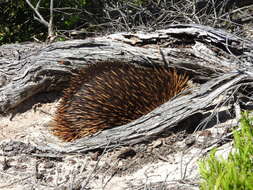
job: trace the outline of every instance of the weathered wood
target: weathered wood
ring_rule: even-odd
[[[253,86],[253,75],[249,74],[235,73],[230,73],[210,81],[191,94],[178,97],[173,100],[166,103],[144,116],[128,124],[121,126],[105,130],[93,136],[80,139],[71,143],[48,143],[43,142],[45,138],[37,139],[36,146],[43,150],[51,150],[63,152],[83,152],[100,148],[111,148],[126,145],[130,145],[151,140],[158,137],[161,133],[165,133],[175,128],[179,122],[191,117],[195,114],[204,112],[208,106],[212,105],[218,96],[223,98],[218,103],[220,106],[229,100],[232,105],[236,100],[231,100],[231,94],[238,93],[238,85],[241,85],[242,88],[249,84]],[[201,118],[199,118],[199,123],[201,122]],[[247,84],[243,83],[247,80]]]
[[[165,131],[174,127],[179,122],[197,113],[201,113],[207,107],[211,105],[214,100],[220,97],[226,98],[219,102],[222,102],[230,98],[229,94],[232,93],[236,95],[239,93],[238,86],[251,86],[252,84],[253,43],[250,41],[232,35],[220,30],[198,25],[172,25],[166,29],[148,33],[143,32],[135,33],[119,33],[101,37],[52,43],[48,45],[36,44],[14,45],[5,45],[0,47],[0,112],[7,112],[18,105],[25,100],[39,92],[61,89],[64,83],[69,80],[69,76],[76,70],[98,61],[110,60],[113,61],[123,61],[132,64],[137,64],[142,66],[146,66],[150,64],[165,64],[162,55],[171,67],[176,67],[189,72],[193,78],[206,83],[194,88],[184,96],[180,96],[165,104],[143,117],[126,125],[105,130],[98,134],[88,138],[84,138],[72,143],[68,143],[61,145],[45,143],[47,144],[40,146],[44,143],[40,140],[38,146],[42,148],[55,149],[62,152],[85,151],[99,148],[112,147],[118,145],[126,145],[138,143],[152,138]],[[243,81],[247,81],[246,85]]]
[[[252,47],[252,43],[235,37],[222,31],[196,25],[175,25],[167,29],[149,33],[139,33],[133,34],[125,33],[115,34],[103,37],[84,39],[86,40],[75,40],[63,42],[58,42],[48,45],[35,44],[31,45],[5,45],[0,48],[1,55],[0,64],[0,70],[1,74],[0,79],[0,111],[5,112],[14,107],[31,96],[39,92],[51,90],[55,88],[67,80],[72,71],[93,61],[112,60],[120,60],[132,63],[140,63],[144,64],[150,62],[163,64],[162,57],[159,48],[160,47],[166,58],[171,65],[185,69],[194,72],[199,77],[203,77],[209,79],[212,75],[217,76],[217,74],[239,68],[239,59],[247,54]],[[243,60],[240,60],[244,65],[248,63]],[[230,52],[236,55],[238,56],[231,56]],[[253,58],[251,54],[248,58]]]

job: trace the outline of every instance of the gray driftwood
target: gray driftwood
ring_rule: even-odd
[[[249,88],[253,81],[252,65],[253,61],[253,42],[248,40],[237,37],[223,31],[198,25],[173,25],[166,29],[152,32],[126,33],[119,33],[101,37],[52,43],[48,45],[34,44],[4,45],[0,47],[0,112],[5,113],[9,112],[23,101],[40,92],[55,90],[61,90],[66,82],[74,71],[98,61],[123,61],[132,64],[146,66],[153,64],[164,64],[184,70],[191,74],[194,82],[200,82],[200,85],[195,85],[189,90],[146,115],[126,125],[102,131],[96,135],[78,140],[72,143],[61,143],[63,144],[41,142],[38,146],[42,149],[55,149],[62,152],[80,152],[102,148],[133,144],[152,139],[158,135],[174,128],[181,122],[199,114],[203,116],[210,106],[216,106],[216,111],[220,107],[225,105],[231,108],[238,103],[248,104],[250,100]],[[201,116],[197,125],[203,128],[201,121]]]

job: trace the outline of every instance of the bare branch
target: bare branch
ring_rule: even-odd
[[[26,0],[27,4],[31,7],[37,16],[34,16],[34,19],[46,26],[48,29],[48,38],[51,43],[54,40],[55,36],[54,37],[53,21],[53,0],[50,1],[50,18],[48,23],[39,12],[39,8],[40,6],[41,0],[38,0],[37,5],[36,3],[36,7],[35,8],[29,0]]]
[[[49,25],[48,32],[49,38],[53,37],[54,34],[53,29],[53,0],[51,0],[50,3],[50,16]]]
[[[38,10],[41,0],[39,0],[36,6],[37,11]]]
[[[35,17],[35,19],[39,21],[41,23],[47,27],[49,27],[49,24],[42,16],[38,11],[39,5],[41,1],[39,0],[36,6],[36,8],[33,6],[29,0],[26,0],[27,4],[31,7],[38,17]]]

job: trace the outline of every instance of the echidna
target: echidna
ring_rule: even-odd
[[[187,87],[188,78],[185,74],[181,75],[174,70],[163,67],[155,67],[147,69],[142,68],[138,68],[133,65],[124,63],[108,62],[104,62],[91,65],[72,78],[70,85],[64,92],[64,95],[56,112],[52,129],[54,134],[65,141],[72,141],[79,138],[96,133],[101,130],[122,125],[134,120],[151,111],[160,105],[164,103],[179,93]]]

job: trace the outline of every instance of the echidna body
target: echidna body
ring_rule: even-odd
[[[156,67],[147,69],[139,68],[129,64],[121,63],[111,63],[104,62],[93,64],[85,69],[76,76],[72,78],[69,88],[64,91],[64,95],[59,106],[54,119],[53,134],[66,141],[72,141],[78,138],[93,134],[104,129],[122,125],[136,119],[149,112],[170,99],[186,88],[188,79],[187,75],[180,75],[174,70],[162,67]]]

